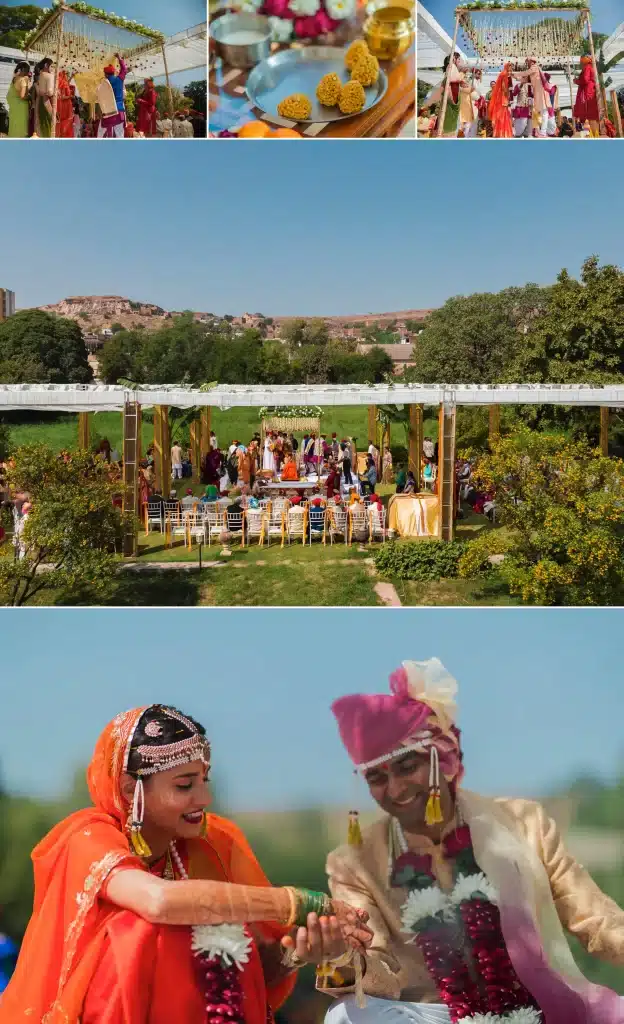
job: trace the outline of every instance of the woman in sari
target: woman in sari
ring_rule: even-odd
[[[589,121],[593,135],[598,138],[600,131],[600,116],[598,104],[598,96],[592,58],[584,55],[581,59],[581,75],[574,81],[578,88],[573,110],[574,118],[582,122]]]
[[[152,79],[145,79],[143,90],[136,100],[138,113],[137,124],[137,131],[149,138],[156,135],[156,111],[157,95]]]
[[[204,458],[203,464],[202,481],[205,485],[213,485],[219,488],[221,475],[222,456],[219,448],[211,448]]]
[[[512,67],[511,63],[506,63],[502,71],[497,78],[494,84],[488,110],[488,117],[492,125],[494,138],[512,138],[514,135],[510,110],[512,78]]]
[[[33,133],[42,138],[50,138],[52,133],[52,119],[54,88],[54,74],[52,70],[53,62],[51,58],[44,58],[35,68],[33,86],[31,92],[33,112]]]
[[[102,732],[88,770],[88,786],[95,806],[72,815],[54,827],[33,852],[35,883],[34,907],[13,977],[0,1003],[0,1023],[8,1024],[27,1019],[53,1024],[231,1024],[265,1024],[294,988],[295,972],[303,963],[348,959],[357,966],[371,938],[365,916],[326,896],[296,889],[271,887],[241,832],[231,822],[204,811],[211,752],[202,726],[169,706],[153,705],[121,714]],[[296,940],[288,934],[297,925]]]
[[[55,137],[60,138],[74,138],[74,125],[73,120],[74,116],[73,99],[70,84],[66,72],[62,69],[58,75],[57,101],[56,120],[56,128]]]
[[[24,61],[20,61],[16,65],[7,94],[7,104],[9,111],[9,123],[8,138],[27,138],[29,133],[29,101],[28,96],[30,85],[30,65]]]

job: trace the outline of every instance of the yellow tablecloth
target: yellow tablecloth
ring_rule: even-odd
[[[431,493],[419,494],[396,494],[391,496],[388,507],[388,529],[393,531],[401,537],[410,538],[416,538],[420,536],[428,536],[437,537],[439,526],[439,509],[438,496]],[[419,530],[419,523],[423,524]]]

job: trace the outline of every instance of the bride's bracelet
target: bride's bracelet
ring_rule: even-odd
[[[327,894],[304,889],[296,889],[292,887],[286,887],[290,900],[290,914],[285,927],[307,926],[308,915],[313,912],[319,916],[330,916],[334,913],[331,899]]]

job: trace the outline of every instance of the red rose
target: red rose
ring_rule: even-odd
[[[463,825],[453,831],[444,841],[444,848],[447,856],[454,857],[459,853],[471,847],[471,838],[469,826]]]

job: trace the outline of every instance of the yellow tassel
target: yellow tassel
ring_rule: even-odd
[[[206,812],[204,810],[202,821],[200,832],[201,838],[206,838],[208,830],[208,820]]]
[[[425,822],[427,826],[431,826],[443,823],[443,817],[441,803],[440,793],[432,788],[430,792],[425,811]]]
[[[361,830],[359,822],[359,816],[357,811],[349,811],[348,838],[348,844],[352,846],[361,846],[363,842]]]
[[[151,856],[151,849],[140,832],[132,832],[130,837],[132,846],[135,853],[142,858],[147,858]]]

